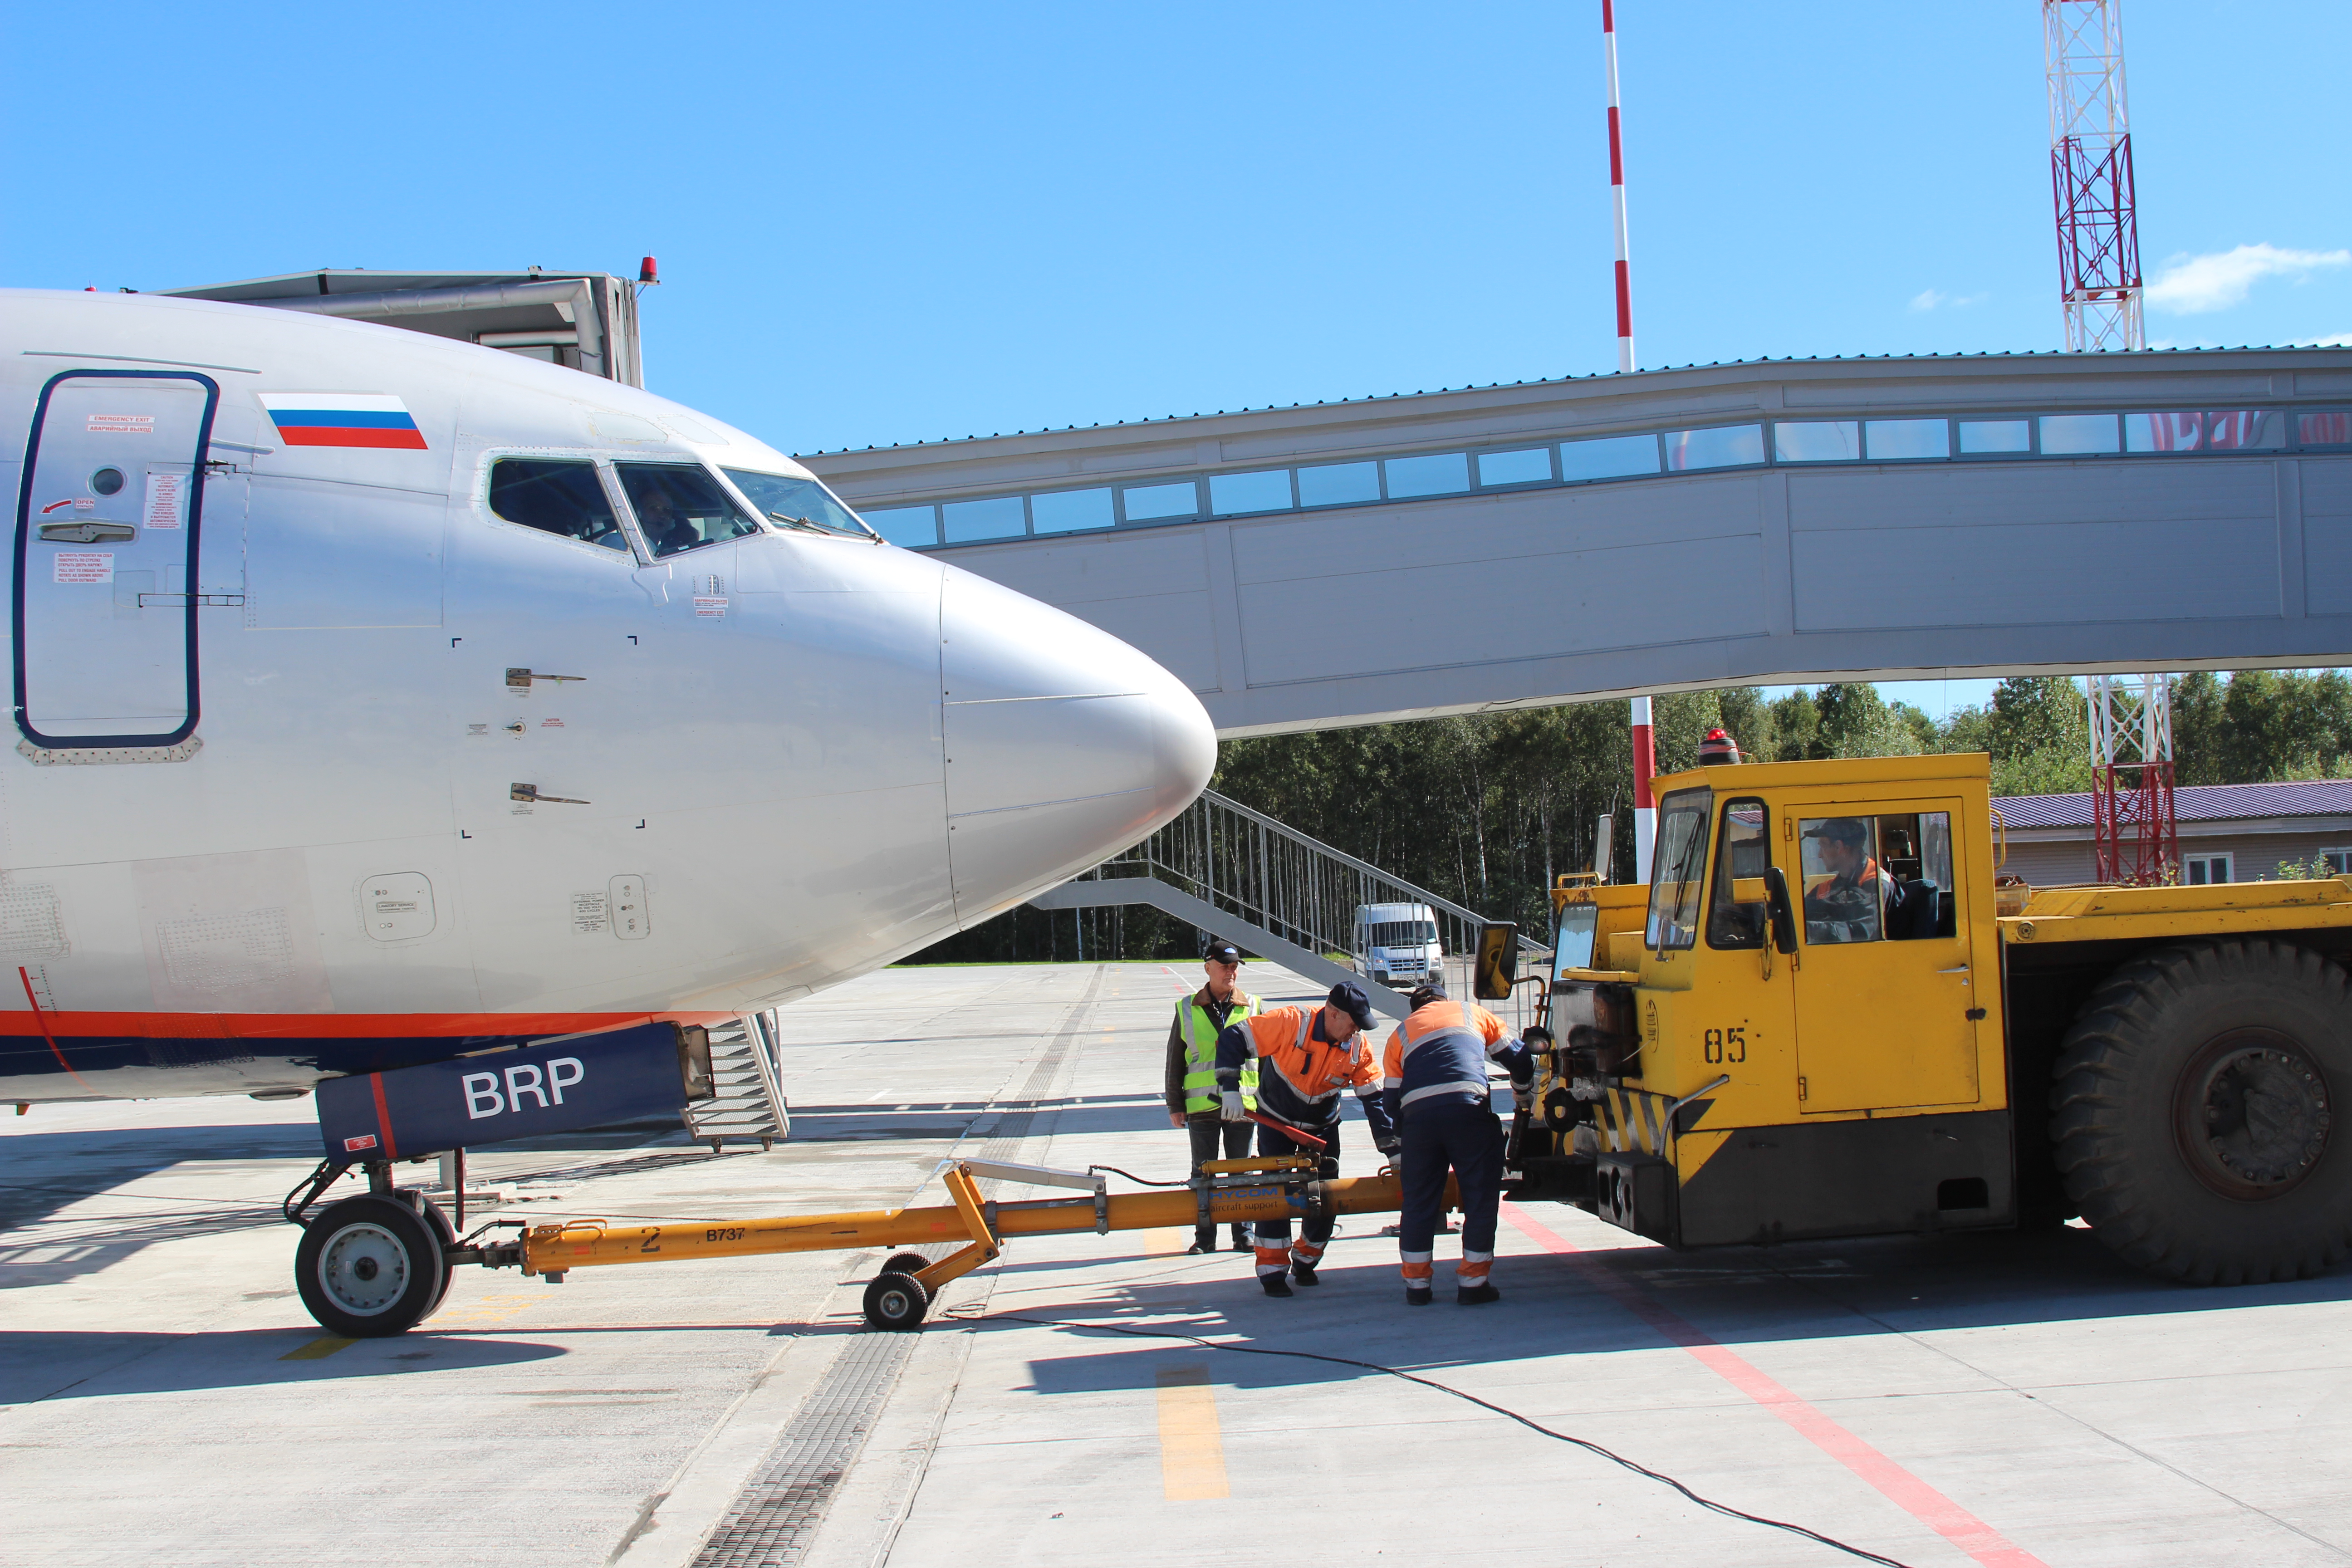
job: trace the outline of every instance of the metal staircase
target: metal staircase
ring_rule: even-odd
[[[708,1029],[715,1094],[710,1099],[688,1103],[683,1114],[692,1138],[719,1152],[727,1142],[758,1142],[764,1152],[789,1135],[789,1109],[779,1081],[776,1064],[777,1023],[773,1011],[741,1016],[729,1024],[713,1025]]]
[[[1400,1018],[1408,1011],[1404,995],[1372,980],[1367,971],[1354,915],[1360,904],[1424,903],[1435,914],[1450,993],[1466,998],[1483,917],[1213,792],[1206,792],[1190,809],[1150,837],[1073,880],[1032,900],[1032,907],[1051,910],[1128,905],[1150,906],[1326,984],[1352,979],[1364,987],[1376,1011]],[[1523,953],[1545,953],[1549,949],[1522,933],[1518,942]]]

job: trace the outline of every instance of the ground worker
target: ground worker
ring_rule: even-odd
[[[1256,1016],[1264,1009],[1260,999],[1238,989],[1238,970],[1244,960],[1237,946],[1223,942],[1211,943],[1204,959],[1205,985],[1178,1001],[1166,1048],[1164,1094],[1171,1123],[1189,1131],[1192,1173],[1198,1176],[1204,1163],[1218,1158],[1221,1140],[1224,1159],[1243,1158],[1249,1149],[1251,1124],[1223,1121],[1216,1085],[1216,1039],[1228,1023]],[[1239,1082],[1245,1110],[1256,1109],[1257,1065],[1254,1059],[1244,1065]],[[1190,1254],[1206,1254],[1215,1251],[1214,1226],[1198,1225]],[[1232,1233],[1233,1251],[1251,1250],[1244,1227],[1236,1223]]]
[[[1328,1180],[1339,1176],[1340,1088],[1352,1087],[1364,1106],[1377,1146],[1393,1147],[1392,1121],[1381,1098],[1381,1076],[1363,1034],[1372,1021],[1369,999],[1360,986],[1344,982],[1332,987],[1321,1007],[1282,1006],[1229,1025],[1218,1036],[1216,1067],[1223,1116],[1227,1122],[1241,1122],[1250,1116],[1241,1088],[1243,1068],[1254,1059],[1259,1066],[1257,1116],[1260,1155],[1318,1152],[1292,1140],[1280,1129],[1288,1127],[1321,1142],[1318,1177]],[[1328,1215],[1304,1220],[1299,1241],[1291,1243],[1289,1219],[1257,1222],[1254,1228],[1257,1275],[1267,1295],[1291,1297],[1291,1280],[1308,1287],[1319,1283],[1317,1270],[1335,1226]]]
[[[1448,1168],[1455,1176],[1463,1218],[1456,1301],[1465,1305],[1485,1304],[1500,1299],[1489,1279],[1497,1221],[1506,1139],[1491,1107],[1486,1065],[1490,1058],[1504,1063],[1522,1104],[1531,1090],[1534,1063],[1531,1052],[1488,1010],[1447,1000],[1443,980],[1433,979],[1410,994],[1411,1014],[1386,1039],[1383,1056],[1383,1098],[1401,1141],[1399,1171],[1402,1191],[1398,1237],[1408,1305],[1427,1305],[1433,1299],[1433,1237],[1444,1211]]]

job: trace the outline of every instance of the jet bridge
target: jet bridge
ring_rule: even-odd
[[[1530,383],[839,452],[802,459],[895,541],[951,561],[1113,631],[1188,681],[1226,737],[1736,684],[2343,663],[2352,657],[2352,347],[1771,361]]]

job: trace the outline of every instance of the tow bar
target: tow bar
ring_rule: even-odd
[[[904,1330],[919,1325],[944,1285],[1000,1256],[1005,1237],[1253,1223],[1256,1221],[1394,1211],[1402,1192],[1393,1172],[1359,1178],[1316,1180],[1318,1157],[1303,1154],[1207,1162],[1182,1191],[1110,1194],[1102,1174],[974,1160],[960,1162],[944,1174],[951,1205],[720,1222],[621,1226],[590,1219],[530,1227],[520,1243],[522,1272],[557,1281],[572,1268],[838,1249],[964,1243],[935,1262],[919,1253],[899,1252],[888,1258],[863,1296],[863,1315],[874,1327]],[[1087,1196],[1002,1202],[983,1199],[976,1184],[983,1179],[1081,1189]]]

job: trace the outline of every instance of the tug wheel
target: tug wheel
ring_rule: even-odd
[[[2053,1070],[2052,1140],[2067,1194],[2098,1237],[2140,1268],[2185,1282],[2224,1285],[2314,1277],[2352,1253],[2352,1145],[2336,1125],[2352,1079],[2352,974],[2321,954],[2278,940],[2254,939],[2189,943],[2148,952],[2121,965],[2084,1003]]]
[[[331,1331],[349,1338],[386,1337],[404,1332],[432,1311],[447,1282],[439,1232],[404,1202],[373,1195],[349,1197],[328,1207],[307,1225],[296,1258],[297,1286],[303,1302],[317,1321]]]
[[[892,1256],[884,1262],[879,1272],[915,1275],[929,1266],[931,1259],[919,1253],[903,1252]]]
[[[869,1324],[877,1329],[906,1331],[919,1327],[931,1300],[927,1287],[912,1274],[891,1271],[882,1273],[867,1286],[863,1298],[863,1313]]]

